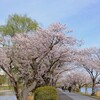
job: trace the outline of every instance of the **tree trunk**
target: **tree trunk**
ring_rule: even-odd
[[[25,85],[21,93],[21,100],[27,100],[28,99],[28,95],[34,88],[35,90],[36,84],[38,82],[35,81],[29,86],[27,86]]]
[[[21,100],[20,95],[20,94],[17,87],[14,87],[15,93],[17,100]]]
[[[56,86],[57,80],[53,80],[53,82],[52,86]]]
[[[87,94],[87,84],[85,87],[85,94]]]
[[[92,91],[91,96],[94,96],[95,94],[95,79],[93,79],[92,82],[93,82],[92,85]]]
[[[26,87],[25,86],[22,92],[21,100],[27,100],[28,98],[28,91]]]
[[[79,86],[79,92],[81,92],[81,86]]]
[[[12,78],[11,76],[10,80],[13,86],[16,98],[18,99],[16,100],[21,100],[21,97],[19,89],[18,83],[13,76]]]

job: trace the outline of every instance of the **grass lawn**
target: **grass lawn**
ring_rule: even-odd
[[[94,98],[98,100],[100,100],[100,96],[99,94],[99,96],[91,96],[90,94],[80,93],[82,92],[78,93],[81,94],[85,96],[90,96],[88,97]],[[99,93],[100,94],[100,91]]]
[[[28,96],[28,100],[34,100],[34,96]]]
[[[0,86],[0,90],[13,90],[13,87],[11,86]]]

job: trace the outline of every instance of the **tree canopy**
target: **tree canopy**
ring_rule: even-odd
[[[5,25],[1,25],[0,27],[0,31],[4,34],[2,35],[7,35],[14,36],[16,32],[17,33],[26,33],[32,31],[36,31],[36,30],[38,26],[38,24],[36,20],[33,20],[25,15],[24,16],[15,14],[14,15],[10,15],[8,18],[8,20],[6,24]]]
[[[34,90],[37,86],[52,85],[54,84],[55,78],[53,78],[54,74],[56,77],[58,73],[58,76],[61,72],[67,69],[68,71],[68,63],[74,62],[74,56],[75,52],[74,50],[77,44],[77,40],[75,38],[65,35],[65,26],[61,24],[54,24],[52,25],[46,29],[40,28],[37,29],[36,34],[17,34],[13,37],[12,38],[13,45],[12,46],[4,47],[0,49],[0,66],[1,68],[9,77],[13,87],[14,87],[14,92],[15,90],[17,100],[27,100],[27,97],[30,92]],[[19,81],[21,81],[22,85],[22,86],[20,89],[19,84],[20,84]],[[66,32],[68,31],[70,30],[66,30]],[[67,67],[66,65],[67,62]]]

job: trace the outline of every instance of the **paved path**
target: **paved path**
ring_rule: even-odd
[[[58,91],[59,96],[59,100],[74,100],[71,98],[61,91]]]
[[[58,91],[59,91],[59,97],[60,99],[58,100],[96,100],[98,99],[89,98],[91,97],[80,95],[82,94],[72,93],[73,92],[69,93],[68,91],[63,92],[60,88]]]

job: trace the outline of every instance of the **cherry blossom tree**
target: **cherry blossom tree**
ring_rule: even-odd
[[[67,63],[65,63],[65,65],[63,67],[61,67],[60,68],[54,71],[53,76],[56,76],[53,78],[53,82],[55,87],[57,83],[59,83],[61,81],[62,84],[63,86],[64,84],[66,85],[67,83],[64,82],[65,79],[61,79],[64,78],[66,76],[66,73],[69,73],[69,72],[78,68],[77,66],[75,66],[73,62],[77,59],[75,57],[74,60],[72,59],[72,62],[67,62]],[[74,56],[73,56],[74,57]],[[63,80],[63,81],[62,80]],[[64,83],[63,83],[64,82]]]
[[[80,56],[79,61],[79,62],[82,66],[84,69],[85,67],[85,69],[88,73],[90,76],[92,80],[92,94],[90,95],[95,95],[95,86],[97,82],[97,79],[100,75],[100,64],[99,66],[100,62],[100,49],[94,48],[87,48],[89,49],[84,49],[79,51]]]
[[[80,92],[80,89],[91,82],[91,80],[88,74],[84,71],[76,70],[72,70],[74,71],[71,71],[66,75],[64,81],[65,79],[65,84],[66,82],[67,86],[72,86],[74,91],[76,91],[76,88],[78,88]]]
[[[2,52],[3,57],[0,57],[0,62],[2,62],[0,66],[4,72],[8,75],[13,86],[15,91],[17,100],[27,100],[27,97],[30,92],[34,90],[37,86],[46,85],[52,85],[53,83],[53,78],[54,73],[59,73],[61,69],[65,68],[65,64],[70,62],[70,63],[74,61],[75,51],[74,49],[76,48],[77,40],[67,34],[64,34],[70,32],[68,29],[65,28],[65,25],[57,24],[52,24],[48,29],[44,29],[40,28],[34,33],[28,34],[16,34],[16,36],[12,37],[12,43],[14,43],[10,46],[7,46],[3,48],[4,50],[1,49],[3,53]],[[19,88],[19,84],[21,83],[21,88]],[[66,69],[68,69],[67,67],[66,65]]]

